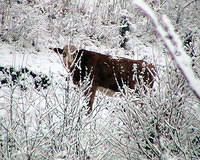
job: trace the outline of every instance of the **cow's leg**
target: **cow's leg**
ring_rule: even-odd
[[[94,102],[94,98],[96,93],[97,87],[96,86],[92,86],[92,87],[89,92],[89,96],[88,94],[89,100],[88,106],[89,108],[88,113],[89,115],[92,111],[92,107]]]

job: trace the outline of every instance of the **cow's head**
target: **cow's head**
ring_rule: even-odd
[[[59,48],[49,48],[51,49],[58,54],[63,56],[63,61],[65,65],[66,66],[70,67],[74,60],[76,56],[76,54],[75,54],[77,50],[77,48],[75,46],[71,45],[66,45],[63,49]]]

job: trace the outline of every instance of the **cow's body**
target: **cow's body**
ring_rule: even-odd
[[[91,88],[84,93],[90,96],[89,105],[89,112],[93,111],[92,110],[92,106],[94,101],[95,94],[97,89],[109,89],[108,94],[112,94],[116,92],[123,90],[123,85],[127,86],[131,89],[135,89],[136,84],[140,84],[143,86],[147,86],[152,87],[155,73],[155,69],[153,65],[146,62],[142,60],[133,60],[120,57],[114,60],[112,56],[98,53],[82,49],[77,51],[74,47],[69,48],[69,46],[65,46],[64,49],[54,48],[53,50],[58,53],[63,54],[64,63],[68,68],[72,76],[73,82],[74,84],[79,86],[84,81],[86,77],[89,77]],[[72,56],[70,52],[75,52]]]

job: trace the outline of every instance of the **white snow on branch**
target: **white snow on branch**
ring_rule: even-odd
[[[170,54],[177,65],[178,67],[181,71],[195,95],[200,99],[200,81],[195,73],[192,68],[192,62],[191,57],[188,56],[183,47],[183,44],[176,32],[172,24],[169,19],[166,15],[163,15],[160,20],[157,17],[153,10],[142,0],[133,0],[133,4],[140,8],[151,20],[154,25],[157,32],[163,41]]]

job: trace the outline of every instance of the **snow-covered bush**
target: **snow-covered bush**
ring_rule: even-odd
[[[74,87],[70,87],[65,78],[61,78],[59,81],[55,82],[45,90],[36,90],[33,85],[29,85],[26,90],[22,90],[14,86],[2,87],[3,93],[1,96],[1,108],[0,129],[1,133],[0,138],[0,157],[4,159],[51,159],[58,153],[65,150],[67,153],[64,157],[71,159],[76,159],[84,156],[88,157],[87,153],[82,146],[80,141],[84,130],[90,122],[84,122],[83,116],[85,116],[86,111],[82,110],[82,105],[79,104],[83,96],[82,92],[74,90]]]
[[[5,67],[1,66],[0,69],[0,87],[9,86],[16,87],[20,87],[21,90],[26,90],[29,85],[34,85],[34,88],[38,90],[43,89],[47,89],[47,87],[51,84],[50,80],[48,76],[40,73],[35,73],[27,68],[22,68],[18,70],[17,70],[13,67]]]
[[[119,119],[117,124],[113,124],[113,128],[116,134],[112,134],[112,129],[109,133],[110,142],[113,146],[113,150],[115,159],[167,159],[173,158],[188,159],[198,159],[200,156],[199,143],[198,139],[200,130],[198,114],[196,114],[195,107],[199,106],[199,102],[190,90],[184,78],[174,65],[170,62],[165,68],[163,71],[166,74],[160,74],[157,84],[157,88],[154,92],[152,89],[148,94],[144,94],[138,98],[133,98],[137,95],[131,93],[123,99],[125,100],[122,105],[117,104],[118,108],[116,113]]]

